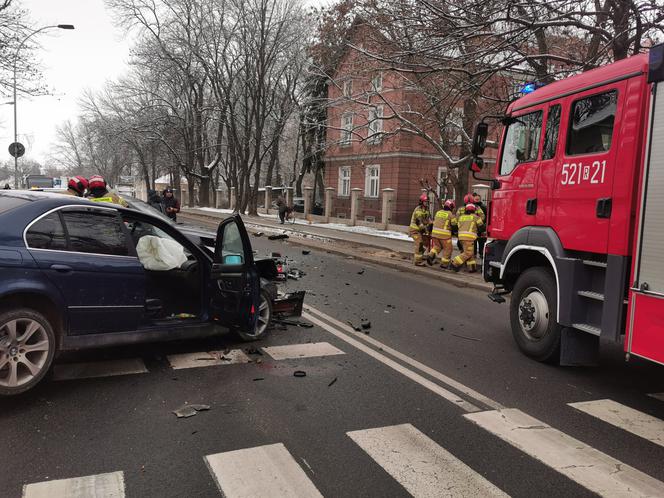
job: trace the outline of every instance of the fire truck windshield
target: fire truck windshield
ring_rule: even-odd
[[[538,151],[542,127],[542,111],[538,111],[520,116],[510,124],[509,123],[503,144],[503,149],[501,158],[500,175],[508,175],[518,164],[536,160]]]

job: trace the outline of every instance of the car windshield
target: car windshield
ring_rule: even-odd
[[[170,224],[174,224],[173,220],[166,216],[165,214],[149,205],[149,204],[141,200],[131,196],[121,195],[121,197],[128,203],[130,208],[134,209],[153,216],[156,216],[164,221],[168,222]]]

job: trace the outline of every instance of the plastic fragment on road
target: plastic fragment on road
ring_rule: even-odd
[[[293,373],[294,377],[306,377],[306,372],[301,370],[298,370]]]
[[[276,235],[272,235],[268,236],[268,239],[271,240],[280,240],[287,239],[290,237],[286,234],[274,234]]]
[[[172,412],[179,418],[188,418],[196,415],[200,411],[206,411],[211,409],[210,405],[200,404],[185,404]]]

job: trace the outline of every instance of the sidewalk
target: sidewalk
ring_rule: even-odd
[[[262,215],[258,217],[243,215],[243,220],[248,230],[254,233],[263,231],[266,235],[277,234],[289,234],[289,241],[298,244],[397,269],[440,279],[461,287],[468,287],[490,292],[492,287],[483,280],[481,273],[471,274],[463,271],[458,273],[440,269],[437,264],[432,267],[415,267],[412,263],[412,242],[406,234],[393,233],[395,238],[374,235],[372,230],[364,227],[338,227],[320,223],[310,224],[304,220],[299,220],[294,224],[281,225],[277,219],[269,215]],[[216,224],[230,215],[231,211],[193,208],[183,208],[181,214],[185,217],[190,216],[198,221]],[[361,228],[357,233],[346,229]]]

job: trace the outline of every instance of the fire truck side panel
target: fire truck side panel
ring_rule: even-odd
[[[608,249],[608,254],[625,255],[630,255],[634,241],[636,222],[638,181],[643,160],[643,146],[647,129],[647,111],[649,100],[649,91],[645,74],[638,77],[631,78],[625,81],[624,102],[622,118],[619,122],[620,135],[617,142],[613,184],[612,207],[610,222]]]
[[[634,251],[634,262],[630,284],[627,336],[625,348],[628,352],[664,364],[664,83],[660,82],[655,85],[654,95],[649,106],[649,123],[640,193],[640,203],[639,222]]]

